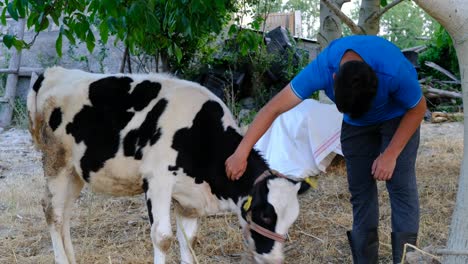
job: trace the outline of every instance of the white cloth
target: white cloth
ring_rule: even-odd
[[[342,114],[337,111],[336,105],[324,104],[312,99],[307,99],[292,109],[282,114],[274,121],[272,125],[256,144],[255,148],[262,154],[269,164],[271,168],[291,177],[300,179],[309,176],[316,175],[321,172],[325,172],[327,167],[335,156],[337,154],[342,155],[341,149],[340,138]]]

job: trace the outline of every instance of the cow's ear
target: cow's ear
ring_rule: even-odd
[[[249,211],[251,207],[252,200],[252,196],[249,195],[243,204],[242,209],[243,207],[244,211]]]
[[[302,194],[303,193],[309,189],[311,188],[316,189],[317,189],[318,185],[317,178],[315,177],[308,177],[299,183],[301,184],[301,185],[298,191],[298,194]]]
[[[311,186],[303,181],[302,181],[297,184],[300,184],[300,187],[298,191],[298,194],[302,194],[308,190],[309,190]]]
[[[246,200],[242,203],[241,210],[241,215],[244,220],[247,221],[247,213],[251,208],[252,198],[253,197],[249,195]]]

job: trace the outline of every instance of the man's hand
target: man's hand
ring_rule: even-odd
[[[234,153],[225,161],[225,165],[227,177],[231,180],[238,180],[244,173],[246,169],[247,165],[247,160],[236,153]]]
[[[235,151],[225,162],[225,166],[227,177],[232,180],[238,180],[245,172],[247,165],[247,159],[254,145],[268,129],[276,118],[281,114],[291,109],[302,101],[294,92],[288,84],[265,105],[257,114],[254,120],[249,127],[245,135]]]
[[[373,163],[372,168],[372,174],[374,175],[374,179],[380,181],[386,181],[391,179],[396,165],[396,158],[390,155],[383,153],[381,153]]]

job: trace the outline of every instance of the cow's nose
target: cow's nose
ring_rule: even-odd
[[[284,263],[284,259],[282,258],[261,258],[255,257],[253,263],[258,264],[282,264]]]
[[[283,264],[283,259],[277,259],[279,260],[275,260],[274,264]]]
[[[274,259],[269,263],[274,264],[283,264],[284,262],[285,261],[281,258],[282,259],[278,258],[276,259]]]

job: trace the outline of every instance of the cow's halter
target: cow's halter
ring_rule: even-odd
[[[252,196],[248,196],[247,201],[244,203],[243,208],[246,212],[246,219],[247,224],[244,228],[244,239],[247,243],[247,234],[252,230],[260,234],[265,237],[269,238],[280,243],[284,243],[287,238],[287,235],[279,234],[271,231],[258,225],[251,220],[248,219],[248,212],[250,211],[250,207],[252,199]],[[275,170],[266,170],[255,180],[253,185],[255,185],[263,180],[269,176],[273,175],[282,178],[289,179],[288,177],[281,173]],[[317,178],[313,177],[308,177],[303,180],[310,185],[313,189],[317,189]]]
[[[288,177],[281,173],[275,170],[266,170],[255,180],[253,185],[255,185],[266,178],[266,177],[274,175],[275,176],[282,178],[288,179]]]
[[[252,230],[265,237],[271,239],[280,243],[284,243],[287,239],[287,235],[280,234],[271,231],[261,226],[256,224],[253,220],[249,220],[246,214],[246,221],[247,223],[244,229],[244,235],[246,240],[248,231]],[[272,175],[288,179],[285,175],[273,170],[266,170],[254,181],[254,185],[263,180],[267,177]],[[244,208],[247,213],[250,211],[250,205],[252,197],[250,195],[245,204],[244,203]]]
[[[252,230],[258,233],[263,236],[271,239],[280,243],[284,243],[286,241],[287,237],[287,235],[277,234],[279,233],[273,232],[256,224],[252,221],[247,220],[246,229],[247,230]]]

